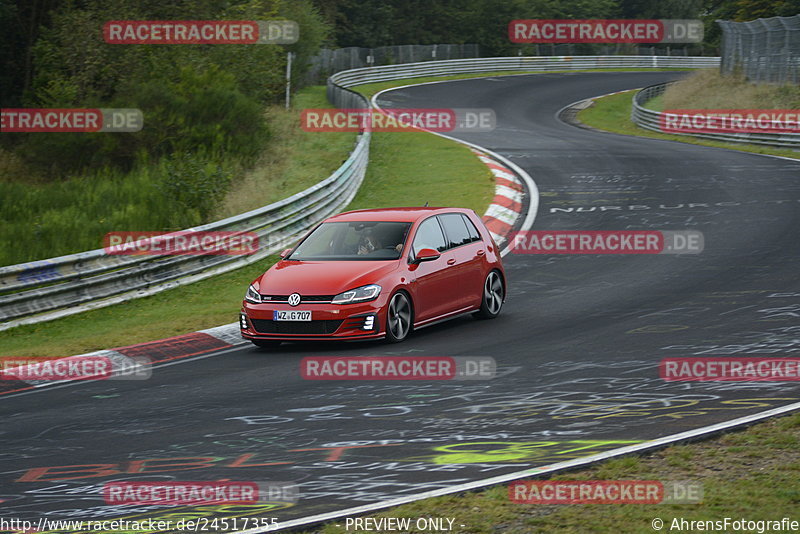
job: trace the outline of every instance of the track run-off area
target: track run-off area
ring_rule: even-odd
[[[70,520],[221,517],[273,518],[285,526],[338,517],[435,494],[478,486],[487,479],[523,478],[558,463],[580,459],[759,414],[800,402],[799,382],[673,382],[660,379],[658,364],[664,357],[797,356],[800,349],[800,281],[796,272],[800,249],[800,162],[722,149],[591,131],[566,124],[556,117],[561,108],[582,99],[679,78],[687,74],[673,71],[517,75],[428,84],[382,92],[378,101],[383,108],[493,108],[498,121],[495,131],[460,135],[461,139],[498,153],[529,173],[539,188],[535,230],[700,230],[704,235],[703,253],[683,255],[505,255],[509,294],[500,318],[489,321],[461,318],[415,332],[405,343],[285,344],[275,353],[245,345],[155,366],[150,380],[98,381],[45,388],[1,396],[0,500],[4,516],[37,521],[42,517]],[[301,379],[300,359],[320,355],[353,356],[492,356],[498,364],[497,377],[486,381],[310,381]],[[108,481],[280,481],[298,483],[301,497],[295,502],[187,507],[106,505],[101,490]]]

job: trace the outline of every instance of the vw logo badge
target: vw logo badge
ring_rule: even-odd
[[[299,293],[292,293],[288,298],[288,304],[294,307],[301,303],[301,297]]]

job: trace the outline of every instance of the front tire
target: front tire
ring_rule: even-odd
[[[501,310],[505,296],[505,288],[502,277],[498,271],[493,270],[488,274],[484,283],[480,310],[473,315],[480,319],[492,319],[498,316]]]
[[[412,328],[413,320],[413,311],[409,297],[403,292],[397,292],[391,298],[387,307],[386,334],[386,340],[391,343],[399,343],[406,339]]]

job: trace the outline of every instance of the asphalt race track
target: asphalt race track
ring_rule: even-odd
[[[797,264],[800,253],[800,162],[711,148],[597,132],[566,125],[555,117],[559,109],[581,99],[681,77],[676,71],[509,76],[424,85],[384,93],[381,105],[401,107],[494,108],[499,122],[495,132],[461,136],[509,158],[533,177],[542,193],[534,230],[700,230],[705,236],[705,250],[697,255],[509,255],[504,258],[511,288],[501,317],[490,322],[463,318],[416,332],[405,344],[295,344],[273,354],[245,346],[156,368],[146,381],[103,381],[1,397],[0,499],[6,517],[69,519],[208,516],[276,517],[281,521],[370,504],[579,457],[693,429],[800,401],[798,382],[667,382],[658,377],[661,358],[700,356],[797,356],[800,349],[800,287]],[[494,356],[499,377],[489,381],[429,382],[370,381],[346,382],[306,381],[300,378],[299,361],[309,355]],[[299,482],[302,498],[295,504],[274,502],[255,507],[209,506],[196,509],[104,505],[101,486],[112,480],[200,481],[218,479]]]

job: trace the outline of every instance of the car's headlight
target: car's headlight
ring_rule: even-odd
[[[245,299],[247,302],[259,304],[262,303],[261,296],[254,286],[250,285],[247,290],[245,297]]]
[[[380,294],[381,286],[373,284],[364,286],[338,294],[332,300],[332,304],[345,304],[370,301],[376,298]]]

